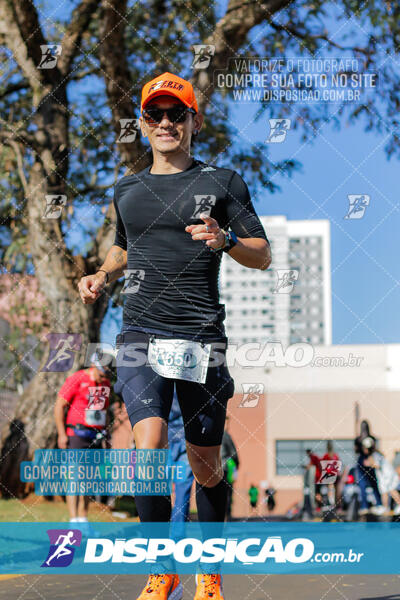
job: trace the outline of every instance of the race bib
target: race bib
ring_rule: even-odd
[[[201,383],[205,383],[208,367],[211,348],[211,344],[203,344],[189,340],[179,339],[166,339],[152,338],[149,343],[148,348],[148,361],[153,370],[160,375],[167,378],[179,379]]]
[[[101,410],[85,409],[85,424],[89,426],[105,426],[106,422],[106,410]]]
[[[106,422],[106,404],[108,401],[110,393],[110,387],[98,385],[99,386],[90,386],[88,389],[89,396],[88,397],[88,406],[85,410],[85,424],[88,426],[105,426]]]

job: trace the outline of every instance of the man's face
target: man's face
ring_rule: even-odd
[[[187,112],[185,122],[173,122],[169,120],[165,112],[160,123],[152,125],[147,123],[141,115],[140,120],[140,124],[143,135],[148,137],[152,149],[156,150],[162,154],[172,154],[182,150],[189,152],[191,135],[194,129],[200,129],[201,123],[198,123],[199,119],[199,115],[193,115]],[[177,99],[170,96],[158,96],[148,103],[145,108],[149,108],[168,109],[174,107],[181,107],[184,111],[187,107]]]

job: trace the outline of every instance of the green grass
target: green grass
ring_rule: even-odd
[[[66,504],[61,498],[57,497],[52,501],[47,500],[43,497],[32,494],[23,500],[12,499],[8,500],[0,499],[0,522],[69,522],[69,516]],[[114,517],[110,508],[102,504],[91,502],[89,508],[89,521],[100,522],[133,522],[139,520],[134,515],[132,508],[126,500],[122,499],[117,499],[115,511],[126,513],[127,518],[123,519]]]

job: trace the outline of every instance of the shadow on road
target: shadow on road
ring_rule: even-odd
[[[383,596],[375,597],[377,596],[371,597],[365,597],[358,599],[361,600],[400,600],[400,594],[394,594],[396,595]]]

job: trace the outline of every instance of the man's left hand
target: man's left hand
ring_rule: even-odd
[[[193,240],[206,240],[206,244],[207,246],[216,250],[225,245],[225,235],[224,231],[220,229],[218,222],[212,217],[203,214],[199,216],[204,222],[206,224],[196,225],[190,225],[185,228],[185,232],[191,233]]]

